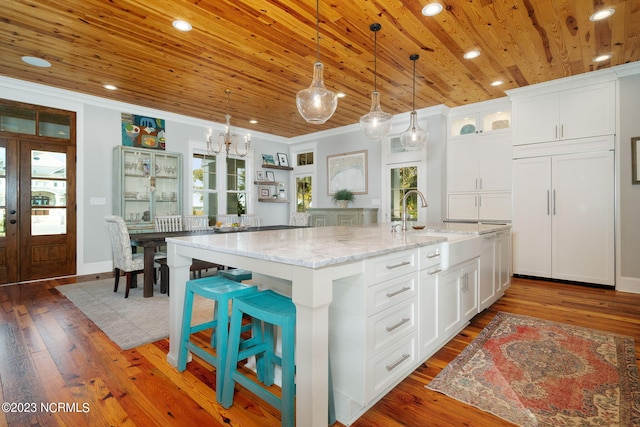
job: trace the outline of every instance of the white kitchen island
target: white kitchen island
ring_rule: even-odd
[[[192,258],[200,259],[234,267],[247,269],[256,273],[284,280],[291,284],[291,295],[297,309],[296,349],[296,424],[302,426],[323,426],[327,425],[328,401],[328,359],[330,316],[330,305],[334,299],[334,287],[354,280],[365,282],[379,273],[373,270],[371,260],[388,258],[390,263],[382,267],[380,274],[418,266],[418,251],[446,241],[446,237],[417,232],[391,233],[391,224],[374,224],[362,226],[306,228],[238,233],[226,233],[169,238],[167,242],[171,289],[170,308],[170,349],[167,360],[175,367],[178,356],[185,289]],[[400,259],[409,256],[408,260],[394,263],[393,258]],[[469,234],[479,234],[472,231],[464,230]]]

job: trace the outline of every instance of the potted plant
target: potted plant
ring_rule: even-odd
[[[336,191],[333,197],[334,202],[341,208],[346,208],[349,202],[355,202],[355,197],[352,191],[346,189],[342,189]]]

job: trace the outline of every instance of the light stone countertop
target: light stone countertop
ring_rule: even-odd
[[[498,231],[507,230],[512,227],[509,225],[483,223],[485,224],[477,223],[468,223],[460,222],[462,223],[450,222],[444,222],[440,223],[428,223],[423,231],[432,232],[462,234],[475,234],[480,235]]]
[[[435,244],[446,241],[446,237],[429,235],[412,230],[406,233],[391,233],[391,223],[354,226],[315,227],[264,231],[211,234],[166,238],[167,242],[185,246],[205,249],[252,258],[311,268],[317,268],[360,260],[393,252],[406,250]]]

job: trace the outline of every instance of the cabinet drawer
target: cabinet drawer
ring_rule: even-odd
[[[420,265],[419,267],[421,270],[435,266],[440,264],[441,258],[441,254],[442,250],[441,248],[441,244],[436,244],[428,246],[419,248],[419,261]]]
[[[408,332],[417,328],[416,317],[416,310],[417,298],[413,298],[397,306],[381,312],[373,316],[368,319],[367,332],[368,337],[367,342],[367,353],[370,357],[374,357],[379,352],[390,346],[401,337],[407,334]]]
[[[367,401],[370,401],[383,392],[390,386],[405,376],[407,372],[414,368],[416,359],[416,348],[417,336],[415,333],[408,336],[408,337],[381,354],[377,357],[369,361],[368,377],[370,380],[367,390]]]
[[[381,283],[370,287],[367,292],[367,315],[370,316],[417,295],[418,272],[410,273]]]
[[[367,284],[372,285],[418,270],[418,249],[413,250],[396,252],[368,260],[365,269],[367,273]]]

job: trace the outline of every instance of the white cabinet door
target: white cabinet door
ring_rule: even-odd
[[[485,136],[480,139],[481,149],[479,155],[479,176],[478,189],[484,192],[491,191],[511,191],[512,183],[512,141],[510,133],[501,135]]]
[[[478,196],[478,213],[477,217],[479,220],[490,221],[511,220],[512,216],[512,197],[511,192],[504,192],[502,193],[480,193]]]
[[[462,324],[462,318],[460,308],[460,294],[462,282],[461,270],[457,269],[441,274],[438,281],[439,330],[439,334],[442,339],[446,341],[458,332]]]
[[[448,212],[447,216],[449,219],[460,220],[470,220],[474,221],[478,219],[478,194],[448,194]]]
[[[479,312],[488,307],[495,301],[497,284],[495,279],[497,278],[496,271],[496,261],[497,256],[496,251],[496,247],[497,237],[495,232],[482,236],[481,252],[480,259],[479,288],[478,292],[479,300]]]
[[[478,175],[479,169],[479,162],[480,144],[478,136],[477,137],[463,138],[449,141],[447,149],[447,188],[448,192],[454,192],[477,191],[479,188],[479,179]]]
[[[560,103],[560,116],[559,120],[560,126],[559,139],[570,139],[615,134],[615,87],[612,81],[607,83],[595,85],[580,89],[561,92]]]
[[[423,270],[420,272],[419,299],[419,309],[420,360],[425,360],[433,354],[441,345],[441,341],[439,338],[439,313],[438,294],[439,264],[437,268]]]
[[[528,275],[551,278],[551,159],[547,157],[539,157],[514,160],[513,177],[513,266],[514,274]]]
[[[513,145],[520,145],[548,141],[553,141],[557,139],[558,131],[559,104],[557,92],[552,94],[536,96],[531,98],[519,100],[513,102],[514,121],[513,132]]]
[[[552,278],[600,284],[612,285],[614,281],[614,160],[612,151],[606,151],[557,156],[553,157],[552,170],[553,178],[552,197],[553,201],[552,242],[551,251],[553,255]]]
[[[496,277],[496,290],[497,294],[501,294],[510,286],[511,280],[511,231],[501,231],[496,233],[496,263],[495,267]]]
[[[462,322],[465,323],[478,313],[478,296],[479,274],[479,259],[477,258],[464,265],[462,277],[460,299],[462,318]]]

